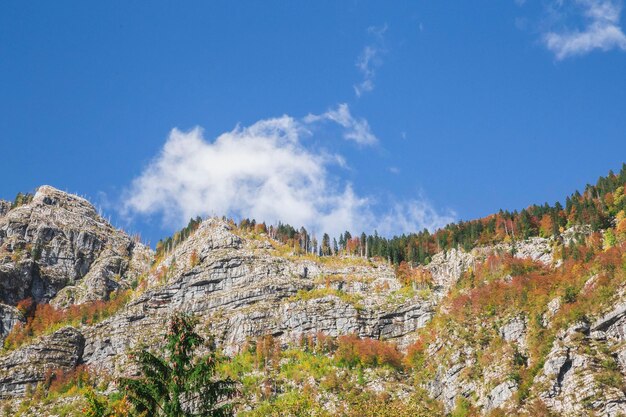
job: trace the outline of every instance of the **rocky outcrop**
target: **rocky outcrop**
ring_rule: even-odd
[[[11,208],[11,203],[5,200],[0,200],[0,218],[5,216]]]
[[[585,238],[590,235],[593,231],[590,225],[576,225],[567,229],[562,233],[561,237],[563,241],[563,244],[568,245],[580,241],[584,241]]]
[[[526,335],[527,322],[526,318],[522,316],[518,316],[513,318],[499,329],[500,336],[507,342],[514,343],[520,350],[525,351],[527,350]]]
[[[440,286],[444,291],[450,288],[461,276],[469,267],[473,265],[476,260],[476,256],[459,249],[450,249],[452,250],[440,252],[434,255],[431,261],[426,267],[431,273],[435,285]]]
[[[611,364],[615,364],[615,357],[610,353],[601,337],[590,337],[590,327],[587,323],[581,322],[558,334],[552,349],[547,356],[541,373],[535,378],[534,385],[537,395],[546,405],[553,412],[560,415],[590,415],[617,416],[626,414],[626,396],[622,390],[622,381],[624,377]]]
[[[553,248],[554,240],[540,237],[533,237],[526,239],[513,242],[504,242],[491,247],[487,247],[479,248],[479,251],[485,255],[492,253],[512,253],[516,258],[523,259],[531,259],[542,263],[545,265],[551,265],[553,262]]]
[[[220,219],[208,219],[149,270],[154,253],[102,219],[86,200],[45,186],[39,189],[31,201],[16,208],[0,202],[0,340],[23,316],[13,305],[26,296],[61,307],[90,300],[105,299],[115,289],[125,288],[141,276],[141,289],[122,310],[101,323],[76,329],[68,327],[0,357],[0,397],[19,396],[57,369],[69,370],[81,363],[114,376],[134,374],[127,353],[138,346],[159,349],[166,326],[174,311],[193,313],[200,319],[198,332],[213,335],[228,354],[238,352],[248,341],[269,334],[284,346],[298,343],[305,337],[353,335],[393,341],[404,349],[418,337],[416,332],[430,321],[448,290],[471,292],[455,285],[465,272],[494,253],[510,253],[542,263],[547,268],[554,266],[553,248],[559,243],[556,239],[533,238],[523,241],[476,248],[470,252],[454,249],[436,254],[425,268],[433,278],[433,287],[403,287],[388,263],[356,257],[319,258],[297,255],[266,236],[247,235]],[[582,322],[547,339],[553,348],[541,350],[545,364],[532,372],[533,384],[529,391],[519,374],[535,365],[533,338],[536,323],[550,330],[554,318],[562,308],[558,290],[540,300],[548,305],[537,307],[536,314],[494,310],[462,325],[443,319],[442,329],[429,333],[424,354],[425,372],[419,384],[450,413],[461,398],[466,398],[485,415],[496,409],[513,414],[521,397],[540,400],[551,412],[561,415],[618,415],[626,412],[626,398],[620,384],[626,374],[626,304],[619,303],[591,324]],[[514,284],[513,271],[487,277],[502,285]],[[383,393],[385,384],[377,382],[372,391]],[[453,310],[444,304],[440,311],[443,316]],[[588,280],[589,289],[597,278]]]
[[[66,305],[99,299],[106,299],[111,290],[128,284],[132,278],[146,271],[149,265],[143,258],[148,249],[121,231],[114,228],[101,217],[87,200],[55,189],[49,186],[41,186],[30,202],[7,211],[0,218],[0,302],[13,305],[23,298],[31,297],[37,302],[54,302],[59,305]]]
[[[17,309],[11,306],[3,304],[0,304],[0,341],[4,340],[10,331],[15,325],[19,321],[23,320],[22,315]]]
[[[434,373],[421,383],[431,397],[441,402],[447,412],[451,412],[461,398],[469,399],[486,414],[496,408],[512,410],[510,401],[518,388],[518,383],[510,378],[511,370],[510,364],[514,350],[510,348],[500,351],[497,356],[491,356],[492,360],[481,369],[476,348],[466,343],[456,330],[445,336],[440,337],[428,346],[426,363],[437,363]],[[511,338],[510,343],[515,343],[516,338]]]
[[[61,329],[49,336],[43,337],[36,342],[0,358],[0,398],[23,395],[28,386],[34,387],[45,378],[47,373],[57,370],[69,371],[75,368],[81,359],[85,341],[83,335],[77,330],[71,327]]]
[[[149,279],[154,283],[163,282],[157,288],[148,291],[130,304],[124,312],[86,331],[85,363],[114,372],[122,368],[127,350],[141,343],[150,344],[161,337],[154,329],[161,329],[174,311],[184,311],[197,314],[202,320],[201,327],[217,336],[227,352],[238,351],[247,340],[268,334],[273,335],[285,344],[297,342],[303,335],[323,334],[334,336],[353,333],[361,336],[395,340],[401,345],[409,344],[415,330],[423,326],[433,314],[433,300],[421,295],[393,298],[400,287],[392,269],[384,264],[376,264],[359,258],[338,260],[336,264],[272,255],[263,242],[238,237],[222,220],[210,219],[201,224],[198,230],[171,253]]]

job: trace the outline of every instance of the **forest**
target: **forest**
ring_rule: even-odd
[[[553,204],[533,205],[519,211],[500,210],[496,213],[480,219],[452,223],[432,233],[426,229],[405,235],[386,238],[375,232],[369,235],[364,232],[359,234],[346,231],[337,237],[331,237],[326,233],[319,239],[302,227],[297,229],[288,224],[267,225],[246,217],[238,222],[238,228],[247,232],[266,233],[272,238],[292,247],[295,253],[328,256],[346,255],[383,258],[397,266],[404,262],[412,266],[428,264],[435,253],[456,248],[461,248],[468,251],[477,246],[504,242],[512,242],[538,236],[559,238],[562,231],[575,225],[590,225],[594,232],[614,226],[618,232],[625,229],[624,212],[626,205],[624,190],[626,183],[626,164],[623,164],[619,174],[609,170],[608,176],[600,177],[595,185],[588,184],[582,193],[578,190],[566,198],[564,204],[558,201]],[[165,252],[169,252],[199,226],[202,218],[190,219],[189,224],[169,238],[159,241],[156,247],[157,259]]]

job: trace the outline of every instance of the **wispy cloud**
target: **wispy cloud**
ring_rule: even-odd
[[[558,30],[551,29],[544,34],[543,41],[547,48],[554,53],[558,61],[569,57],[586,54],[597,49],[605,51],[616,49],[626,50],[626,37],[620,25],[620,20],[623,2],[610,0],[574,0],[569,2],[562,0],[558,0],[553,5],[553,15],[557,15],[557,22],[562,28]],[[570,23],[572,15],[583,20],[579,28],[572,29]]]
[[[319,115],[309,114],[303,119],[307,123],[313,123],[326,120],[334,122],[338,124],[344,128],[344,132],[343,136],[345,140],[353,141],[360,145],[371,145],[376,144],[378,140],[371,130],[369,124],[366,119],[353,117],[350,111],[349,107],[346,103],[338,104],[337,109],[330,109],[326,112]]]
[[[357,97],[361,97],[365,92],[371,92],[374,88],[374,82],[378,68],[383,65],[382,56],[386,51],[384,41],[384,37],[388,27],[386,24],[380,27],[374,26],[368,27],[368,32],[373,38],[373,42],[364,47],[356,62],[357,67],[362,76],[362,81],[354,86],[354,90]]]
[[[188,131],[172,130],[161,151],[131,184],[124,194],[123,212],[129,217],[139,214],[161,216],[170,229],[186,223],[189,218],[199,215],[226,215],[238,218],[247,217],[271,223],[282,221],[297,226],[302,225],[319,234],[325,232],[337,235],[344,230],[372,232],[376,229],[388,235],[439,227],[455,219],[451,213],[440,214],[430,203],[422,199],[395,204],[389,209],[371,196],[357,194],[350,182],[344,180],[330,168],[342,164],[343,158],[308,146],[311,124],[332,116],[326,115],[297,119],[287,116],[259,121],[247,127],[238,127],[211,140],[205,138],[202,129],[198,127]],[[341,126],[345,114],[340,107],[332,114]]]
[[[399,230],[416,232],[425,229],[434,230],[455,220],[457,214],[452,211],[441,213],[434,209],[433,205],[426,198],[420,198],[401,202],[397,202],[391,205],[389,210],[378,220],[377,229],[381,234],[386,235],[397,234]]]

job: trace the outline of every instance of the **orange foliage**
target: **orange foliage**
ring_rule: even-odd
[[[536,305],[538,312],[549,301],[549,297],[556,295],[560,289],[576,284],[577,279],[588,275],[588,265],[568,259],[559,270],[546,269],[528,259],[518,259],[508,255],[502,256],[491,256],[481,265],[476,268],[476,281],[484,284],[452,297],[449,303],[449,313],[459,321],[464,322],[473,317],[479,317],[483,315],[492,315],[513,309],[519,311],[527,309],[532,305]],[[495,274],[499,278],[509,273],[513,277],[508,281],[500,279],[484,282],[487,274]]]
[[[597,251],[602,249],[603,243],[603,237],[601,233],[597,232],[595,232],[588,236],[586,240],[586,246],[592,249]]]
[[[546,237],[548,237],[552,235],[553,231],[554,223],[550,214],[546,214],[541,218],[540,225],[540,232],[541,236]]]
[[[626,240],[626,218],[623,218],[617,225],[616,230],[616,234],[619,240]]]
[[[401,281],[403,285],[408,285],[415,284],[419,287],[423,287],[428,286],[432,283],[432,277],[431,273],[427,269],[419,267],[415,268],[411,267],[410,265],[403,261],[402,261],[396,269],[396,274],[397,278]]]
[[[255,225],[254,230],[254,231],[256,234],[267,233],[267,229],[265,223],[259,223]]]
[[[97,301],[89,302],[77,305],[73,305],[66,309],[58,309],[49,304],[37,304],[32,313],[27,318],[25,323],[20,322],[15,325],[5,340],[4,344],[6,348],[17,348],[26,342],[31,339],[63,325],[92,324],[108,317],[113,314],[126,304],[130,297],[130,291],[126,291],[121,293],[117,294],[108,301]],[[29,304],[26,300],[22,305],[23,307]]]
[[[80,365],[70,370],[65,370],[61,368],[57,369],[48,369],[44,376],[44,385],[48,390],[50,392],[61,393],[65,392],[70,388],[74,386],[81,388],[89,383],[92,378],[89,371],[88,367],[84,365]]]
[[[334,357],[342,364],[348,366],[390,366],[396,368],[401,368],[403,360],[402,354],[398,350],[395,344],[370,338],[362,339],[355,335],[347,335],[345,336],[340,336],[337,341],[337,350]]]
[[[276,343],[275,339],[270,335],[265,336],[257,339],[256,346],[256,360],[257,366],[265,368],[269,366],[270,364],[277,365],[279,361],[280,357],[281,348],[280,343]]]
[[[357,254],[361,243],[359,237],[355,237],[350,239],[346,242],[346,252],[349,254]]]
[[[35,306],[34,299],[33,301],[32,297],[28,297],[28,298],[21,300],[17,303],[16,307],[24,316],[32,314],[34,306]]]
[[[190,265],[192,268],[199,264],[199,257],[196,249],[194,249],[191,254],[190,257]]]
[[[407,364],[409,366],[417,368],[422,366],[425,356],[426,343],[422,339],[418,339],[417,341],[412,344],[408,346],[406,354],[405,361]]]

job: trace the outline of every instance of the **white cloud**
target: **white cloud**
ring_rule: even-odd
[[[564,59],[573,56],[586,54],[596,49],[607,51],[613,49],[626,50],[626,37],[620,26],[620,19],[622,8],[621,2],[610,0],[575,0],[570,3],[565,3],[561,0],[556,3],[560,6],[573,6],[576,12],[580,14],[584,21],[583,29],[564,29],[557,31],[550,31],[544,35],[543,41],[548,49],[553,52],[558,60]]]
[[[296,227],[303,226],[319,235],[325,231],[336,236],[343,230],[372,232],[376,228],[384,234],[404,233],[442,226],[454,218],[449,215],[440,216],[427,201],[413,201],[396,205],[380,219],[375,214],[381,208],[372,197],[357,195],[350,183],[331,173],[330,167],[344,164],[343,157],[309,149],[306,145],[311,134],[308,128],[313,121],[301,121],[288,116],[278,118],[262,120],[246,128],[238,127],[211,140],[204,138],[202,128],[196,128],[185,132],[173,129],[160,153],[132,183],[125,193],[123,211],[127,215],[160,215],[170,229],[185,224],[190,217],[211,215],[253,218],[273,224],[278,221],[286,222]],[[336,116],[339,121],[345,114],[338,110]]]
[[[362,118],[354,118],[351,114],[348,104],[343,103],[338,105],[336,109],[330,109],[326,112],[319,115],[309,114],[303,119],[307,123],[313,123],[326,120],[337,123],[345,129],[343,135],[344,139],[353,141],[360,145],[371,145],[375,144],[379,141],[372,132],[367,120]]]
[[[411,200],[403,202],[397,202],[393,204],[387,213],[380,218],[377,227],[378,232],[384,235],[390,235],[399,233],[399,231],[408,231],[417,232],[426,228],[432,231],[454,221],[457,215],[452,211],[442,214],[435,210],[433,206],[424,198],[417,200]]]
[[[366,45],[356,61],[356,65],[362,76],[362,81],[353,86],[357,97],[361,97],[365,93],[374,90],[374,81],[377,70],[382,64],[382,56],[386,51],[384,44],[384,35],[388,28],[386,24],[381,27],[372,26],[368,28],[368,33],[374,37],[374,43]]]

